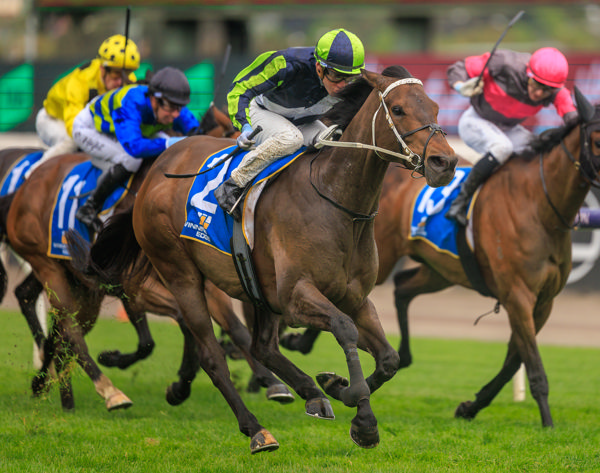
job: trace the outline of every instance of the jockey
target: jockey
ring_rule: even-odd
[[[221,207],[237,219],[241,219],[241,211],[236,205],[246,185],[265,168],[277,159],[296,152],[301,146],[314,144],[321,140],[330,139],[338,132],[336,126],[327,127],[317,119],[337,102],[336,95],[350,80],[358,76],[364,65],[364,49],[359,37],[344,29],[335,29],[322,36],[315,47],[296,47],[264,53],[235,77],[227,96],[229,113],[235,127],[242,131],[236,142],[241,149],[249,150],[256,142],[257,146],[244,157],[239,167],[232,172],[231,177],[215,190],[215,196]],[[248,137],[258,125],[262,127],[255,140]]]
[[[104,171],[99,178],[96,188],[85,203],[76,213],[76,217],[92,231],[98,232],[102,225],[97,216],[106,198],[133,173],[137,171],[145,158],[155,158],[174,143],[185,138],[185,136],[169,137],[164,131],[172,129],[184,135],[199,130],[199,123],[190,110],[185,107],[190,101],[190,85],[183,71],[170,67],[165,67],[154,74],[149,85],[131,85],[116,89],[94,99],[76,117],[73,127],[73,139],[80,148],[91,156],[93,164]]]
[[[91,99],[108,91],[137,80],[133,72],[140,67],[140,56],[137,45],[129,38],[125,48],[125,37],[121,35],[113,35],[105,40],[101,45],[98,51],[98,57],[87,63],[78,67],[54,84],[50,90],[36,118],[36,131],[43,142],[49,147],[38,162],[29,170],[28,174],[44,161],[58,155],[77,151],[77,146],[72,138],[73,122],[77,115]]]
[[[552,103],[565,122],[577,118],[577,113],[570,94],[564,85],[568,75],[568,62],[562,53],[555,48],[547,47],[537,50],[532,54],[503,50],[496,51],[485,68],[490,53],[468,57],[451,65],[447,71],[449,85],[463,96],[470,97],[471,105],[459,119],[458,132],[461,139],[470,147],[483,155],[474,165],[458,196],[445,215],[466,226],[466,214],[469,201],[477,188],[503,163],[514,153],[526,148],[532,133],[520,124],[526,119]],[[485,66],[482,79],[477,80]]]

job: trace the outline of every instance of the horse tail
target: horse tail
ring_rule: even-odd
[[[109,219],[98,234],[96,240],[91,246],[76,232],[68,232],[66,236],[72,258],[72,264],[76,269],[89,276],[95,276],[102,282],[112,286],[116,285],[120,286],[126,278],[141,276],[142,281],[150,274],[151,268],[149,261],[142,252],[133,230],[132,219],[133,207],[123,212],[119,212]]]

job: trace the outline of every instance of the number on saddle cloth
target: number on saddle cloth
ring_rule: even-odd
[[[20,159],[16,161],[9,172],[4,177],[0,186],[0,196],[4,196],[16,192],[25,180],[24,177],[33,164],[37,163],[43,154],[43,151],[39,151],[31,153],[25,155]]]
[[[68,248],[63,236],[68,229],[75,229],[86,241],[91,242],[88,228],[75,217],[77,209],[85,203],[96,186],[98,178],[102,174],[102,170],[92,165],[91,161],[87,161],[74,167],[65,177],[55,199],[50,225],[51,233],[48,255],[65,259],[71,259]],[[127,182],[125,186],[119,186],[105,201],[99,217],[108,217],[114,208],[126,194],[133,179],[133,175]]]
[[[221,164],[211,169],[222,158],[238,147],[234,146],[220,151],[214,154],[207,159],[199,170],[200,174],[196,176],[189,192],[186,207],[186,220],[180,236],[207,244],[227,254],[231,254],[230,240],[233,234],[233,218],[224,212],[218,204],[214,195],[214,190],[230,177],[231,173],[241,162],[246,152],[239,153]],[[277,160],[262,171],[253,181],[251,189],[265,181],[272,178],[305,152],[307,148],[303,147],[295,153]],[[243,201],[240,205],[245,206]]]

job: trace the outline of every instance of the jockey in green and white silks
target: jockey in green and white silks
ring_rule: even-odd
[[[216,199],[224,210],[239,219],[241,215],[236,208],[236,203],[243,192],[244,187],[261,171],[273,161],[297,151],[303,145],[307,146],[331,137],[336,131],[336,127],[327,127],[318,119],[336,103],[336,95],[350,80],[358,75],[364,66],[364,48],[359,38],[345,29],[336,29],[322,36],[315,47],[297,47],[263,53],[251,64],[236,76],[227,95],[229,114],[234,125],[242,132],[237,141],[239,147],[246,150],[256,143],[256,147],[245,156],[240,165],[232,174],[215,192]],[[253,140],[250,136],[259,125],[262,129]]]

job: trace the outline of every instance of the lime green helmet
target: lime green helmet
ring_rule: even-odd
[[[330,31],[321,37],[317,43],[314,54],[316,59],[324,66],[332,69],[343,74],[359,74],[360,70],[364,68],[364,60],[365,56],[363,44],[357,36],[341,27],[340,29]]]

